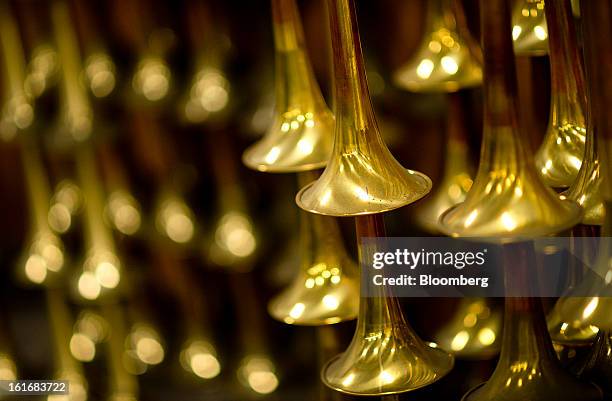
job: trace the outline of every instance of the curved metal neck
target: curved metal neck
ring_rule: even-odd
[[[360,41],[354,0],[328,0],[328,5],[330,20],[333,57],[333,67],[335,83],[335,94],[337,127],[353,128],[336,130],[336,145],[354,143],[358,138],[343,138],[347,136],[357,136],[356,132],[372,129],[377,129],[367,84],[365,68]]]

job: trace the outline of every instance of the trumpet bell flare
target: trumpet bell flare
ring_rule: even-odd
[[[284,113],[276,118],[270,129],[262,139],[247,149],[243,155],[243,162],[250,168],[264,172],[275,172],[279,173],[307,171],[322,168],[326,165],[331,154],[333,143],[333,133],[335,125],[335,120],[333,115],[326,107],[322,107],[318,110],[310,111],[294,110]]]
[[[397,86],[413,92],[455,92],[461,89],[481,85],[483,76],[481,63],[471,54],[470,49],[466,41],[459,37],[457,33],[452,30],[442,27],[431,33],[426,41],[422,44],[414,57],[405,65],[399,68],[394,75],[394,80]]]
[[[584,326],[593,325],[602,329],[612,330],[612,314],[609,312],[612,311],[612,299],[607,294],[606,296],[576,297],[569,297],[563,298],[559,301],[560,305],[560,315],[571,325],[579,325]]]
[[[554,369],[529,366],[528,362],[518,362],[508,367],[509,375],[502,375],[494,380],[495,375],[489,381],[478,386],[463,396],[462,401],[488,401],[492,400],[515,401],[535,400],[542,401],[594,401],[603,399],[599,388],[589,383],[582,382],[570,375],[564,370],[556,365]]]
[[[544,0],[521,0],[517,2],[512,14],[512,36],[514,48],[514,53],[518,56],[542,56],[548,54],[548,33],[544,10]]]
[[[323,273],[332,271],[326,279],[324,274],[313,277],[304,274],[300,274],[294,284],[274,298],[270,303],[268,308],[271,317],[288,324],[315,326],[333,324],[356,318],[359,310],[359,284],[357,280],[342,273],[337,269],[323,270]]]
[[[346,394],[366,396],[379,396],[402,393],[418,389],[436,382],[452,369],[454,362],[453,357],[441,349],[421,343],[415,344],[403,341],[404,337],[395,333],[390,328],[376,333],[367,333],[362,339],[356,336],[346,352],[335,357],[323,368],[322,377],[324,384],[335,390]]]
[[[560,232],[578,223],[582,216],[581,208],[574,202],[567,200],[560,200],[554,192],[543,184],[532,169],[522,168],[514,175],[509,169],[495,170],[479,173],[465,201],[446,211],[440,218],[440,231],[452,236],[473,237],[496,237],[497,242],[511,242],[528,238],[548,235]]]
[[[542,145],[535,156],[535,161],[536,167],[545,183],[549,186],[555,188],[566,188],[572,185],[577,176],[581,166],[585,151],[585,147],[586,131],[584,126],[569,123],[558,126],[549,127],[546,136]]]
[[[344,153],[339,157],[333,157],[320,178],[300,190],[296,197],[296,201],[299,207],[311,213],[333,216],[351,216],[375,214],[392,210],[414,202],[425,196],[431,189],[432,184],[430,179],[422,173],[403,168],[383,145],[369,154],[357,151],[350,153]]]
[[[484,299],[466,300],[461,304],[454,318],[435,336],[435,342],[443,349],[448,349],[457,357],[467,359],[488,359],[498,354],[501,346],[502,318],[501,310],[491,305]]]

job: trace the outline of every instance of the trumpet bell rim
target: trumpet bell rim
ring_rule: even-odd
[[[440,356],[446,356],[450,362],[444,371],[442,371],[431,380],[422,382],[417,385],[399,390],[382,391],[374,392],[363,392],[351,391],[351,390],[333,383],[327,378],[327,373],[331,366],[341,358],[343,357],[343,353],[336,356],[326,363],[321,370],[321,379],[324,384],[333,390],[347,395],[364,396],[382,396],[398,394],[417,390],[430,385],[438,381],[451,371],[454,366],[454,356],[440,348],[429,346],[431,351],[440,353]]]
[[[432,182],[430,178],[423,173],[414,170],[404,169],[409,175],[421,181],[421,191],[407,191],[403,198],[389,201],[384,199],[374,200],[365,204],[363,208],[350,207],[346,207],[346,204],[355,204],[349,200],[343,205],[334,205],[322,206],[320,201],[317,205],[310,204],[305,198],[306,193],[309,192],[318,181],[311,182],[305,186],[296,194],[295,201],[300,208],[308,212],[316,214],[337,217],[348,217],[378,214],[394,210],[418,201],[429,193],[432,187]],[[339,209],[344,209],[344,211],[339,211]],[[359,196],[355,195],[356,199]]]
[[[242,156],[243,163],[249,168],[260,172],[271,173],[295,173],[322,169],[327,165],[327,161],[297,165],[289,165],[263,164],[252,159],[248,148]]]
[[[476,231],[469,232],[467,229],[465,232],[455,231],[444,223],[446,218],[456,210],[462,206],[463,202],[456,205],[450,208],[441,214],[438,223],[438,227],[441,232],[452,237],[470,237],[479,238],[479,241],[485,241],[500,244],[506,244],[522,242],[533,240],[533,238],[548,236],[561,232],[574,226],[580,222],[583,214],[582,209],[578,204],[573,201],[567,200],[562,200],[567,204],[569,208],[567,215],[571,217],[556,225],[543,227],[539,224],[534,224],[527,227],[523,230],[517,230],[512,233],[504,233],[500,235],[496,235],[488,234],[484,232],[480,233]]]

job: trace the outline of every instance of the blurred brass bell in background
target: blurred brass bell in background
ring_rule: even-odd
[[[300,211],[300,254],[301,265],[298,273],[291,285],[273,299],[268,308],[272,317],[289,324],[306,325],[325,325],[356,318],[359,308],[359,282],[357,267],[346,253],[338,225],[333,217],[317,216]],[[304,172],[299,175],[299,182],[302,187],[318,177],[315,173],[308,174]]]
[[[587,134],[586,127],[586,97],[584,87],[584,76],[573,19],[571,5],[563,1],[553,1],[546,6],[545,13],[549,28],[549,51],[551,78],[551,103],[548,127],[543,142],[535,155],[535,163],[545,183],[554,188],[566,188],[572,185],[580,169],[585,153],[585,143]]]
[[[429,233],[439,233],[439,219],[443,212],[459,203],[463,202],[473,183],[472,177],[474,168],[470,159],[469,150],[465,130],[465,122],[460,98],[455,94],[449,94],[448,99],[448,119],[446,123],[447,134],[446,147],[443,161],[444,165],[441,179],[435,184],[433,193],[424,200],[415,210],[414,217],[417,223]]]
[[[0,48],[4,65],[4,82],[11,82],[4,89],[7,102],[3,106],[0,127],[0,136],[7,140],[14,137],[19,144],[30,211],[30,232],[27,239],[28,244],[22,255],[22,263],[17,274],[31,284],[51,284],[64,267],[65,259],[62,241],[52,231],[48,218],[50,195],[49,183],[45,171],[40,147],[30,128],[34,118],[34,110],[31,99],[25,92],[23,87],[25,67],[23,49],[16,23],[7,5],[3,3],[0,7]]]
[[[357,25],[355,5],[352,0],[328,0],[334,61],[336,123],[334,152],[322,176],[299,192],[296,199],[299,206],[309,212],[335,216],[355,216],[379,213],[406,205],[424,196],[431,188],[431,181],[423,174],[404,169],[393,157],[380,137],[369,96]],[[435,382],[449,372],[453,364],[452,356],[441,350],[427,345],[417,336],[404,319],[398,299],[388,296],[381,288],[381,293],[371,297],[361,297],[357,327],[352,342],[344,353],[335,357],[323,368],[322,377],[324,384],[337,391],[357,395],[378,395],[395,394],[416,389]],[[356,217],[357,235],[360,261],[368,260],[375,250],[362,244],[361,237],[384,236],[384,224],[380,216]]]
[[[406,64],[398,69],[394,75],[395,85],[413,92],[453,92],[463,88],[478,86],[482,81],[482,69],[480,48],[470,35],[465,22],[465,18],[460,2],[455,0],[434,0],[426,3],[428,9],[427,24],[423,41],[416,53]]]
[[[494,305],[486,298],[465,298],[459,303],[457,311],[446,325],[435,334],[434,341],[439,347],[451,351],[457,358],[474,359],[488,359],[498,354],[500,347],[500,337],[502,325],[502,314],[498,307]]]
[[[548,30],[544,12],[545,0],[517,0],[512,12],[512,37],[514,44],[514,53],[518,56],[542,56],[548,54]]]
[[[262,139],[247,149],[243,155],[243,162],[252,169],[271,172],[295,172],[324,167],[330,157],[333,141],[334,117],[327,107],[315,78],[305,46],[304,36],[295,0],[273,0],[272,5],[276,56],[275,87],[275,115],[274,122]]]

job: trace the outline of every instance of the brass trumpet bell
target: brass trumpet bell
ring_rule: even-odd
[[[518,128],[515,100],[516,88],[513,64],[507,65],[506,55],[502,54],[503,47],[483,34],[483,45],[499,45],[501,50],[489,55],[485,54],[485,106],[483,136],[479,168],[474,182],[464,202],[443,213],[440,222],[442,231],[452,236],[475,237],[494,237],[505,242],[557,233],[578,223],[581,217],[581,209],[577,204],[568,200],[560,200],[557,194],[542,182],[530,161],[530,153],[521,139],[521,133]],[[486,27],[489,22],[482,20],[482,27]]]
[[[359,260],[369,260],[377,247],[361,244],[361,238],[385,236],[382,217],[369,215],[393,209],[415,201],[425,195],[431,189],[431,181],[423,174],[403,169],[390,153],[380,137],[369,97],[358,30],[355,6],[352,0],[328,0],[334,62],[336,121],[334,153],[323,174],[316,182],[305,187],[298,193],[296,201],[300,207],[312,213],[336,216],[356,216],[357,238],[359,242]],[[417,336],[404,319],[398,300],[382,289],[371,297],[361,297],[356,332],[347,350],[327,363],[322,370],[322,379],[325,385],[339,392],[356,395],[379,396],[410,391],[433,383],[449,372],[453,365],[453,357],[444,351],[427,345]]]
[[[581,14],[585,22],[582,26],[585,40],[585,63],[588,82],[589,106],[589,129],[593,130],[600,164],[601,184],[600,189],[604,204],[604,222],[602,230],[602,237],[609,237],[612,229],[612,204],[610,200],[610,155],[612,132],[609,116],[610,93],[611,87],[608,79],[611,51],[609,42],[599,40],[609,35],[610,31],[609,19],[612,15],[612,8],[608,2],[581,2]],[[612,329],[612,317],[610,313],[612,305],[612,263],[612,251],[606,239],[602,239],[593,274],[576,288],[575,294],[580,296],[570,296],[560,299],[562,317],[571,324],[575,322],[581,325],[593,325],[603,329]]]
[[[393,156],[381,138],[370,100],[356,24],[352,25],[346,0],[340,0],[337,4],[330,2],[330,13],[340,12],[343,16],[332,15],[332,41],[334,48],[334,61],[336,116],[335,138],[333,152],[327,166],[319,179],[300,190],[296,197],[297,206],[312,213],[334,216],[354,216],[380,213],[398,208],[414,202],[426,195],[431,189],[431,179],[420,172],[405,169]],[[354,40],[358,42],[354,46],[347,43]],[[340,35],[345,35],[344,42],[340,42]]]
[[[275,100],[276,104],[274,121],[263,138],[245,151],[243,155],[243,163],[253,169],[270,172],[293,172],[311,170],[325,166],[330,156],[333,144],[334,117],[325,103],[313,73],[305,47],[304,36],[297,7],[294,0],[272,0],[272,6],[276,55]]]
[[[422,341],[404,319],[397,300],[390,302],[384,298],[362,298],[357,329],[351,343],[345,352],[332,359],[323,369],[322,376],[325,384],[335,390],[344,393],[356,395],[383,395],[400,393],[417,389],[429,385],[444,376],[453,367],[453,358],[447,353],[431,344],[427,344]],[[363,319],[366,315],[370,319]]]
[[[570,5],[565,6],[563,2],[552,2],[545,8],[545,13],[549,27],[549,37],[551,81],[552,90],[549,123],[543,142],[535,156],[536,166],[546,184],[554,188],[567,188],[573,183],[580,169],[585,153],[585,145],[587,135],[585,114],[586,100],[584,88],[584,75],[574,27],[574,19]]]
[[[494,356],[499,353],[500,345],[500,337],[502,322],[502,315],[500,309],[494,306],[485,298],[468,298],[462,300],[453,319],[446,324],[436,335],[434,339],[436,344],[443,349],[450,350],[457,357],[468,359],[486,359]]]
[[[512,37],[514,44],[514,51],[517,56],[541,56],[548,54],[548,30],[544,12],[545,0],[518,0],[512,12]]]
[[[482,81],[482,69],[480,49],[468,32],[465,26],[464,15],[459,2],[452,0],[435,0],[427,2],[428,10],[428,21],[423,42],[412,59],[406,64],[398,69],[394,75],[394,80],[397,86],[415,92],[454,92],[460,89],[472,87],[480,85]]]
[[[304,325],[325,325],[356,318],[359,307],[359,284],[357,274],[357,268],[345,251],[337,224],[332,217],[310,215],[302,211],[300,215],[301,221],[300,235],[301,249],[301,267],[292,284],[271,301],[268,308],[271,315],[276,319],[289,324]]]

